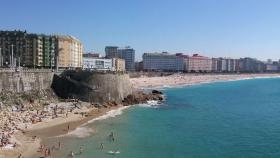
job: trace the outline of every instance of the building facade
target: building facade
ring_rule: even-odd
[[[0,51],[1,63],[1,67],[15,67],[19,63],[21,55],[25,54],[26,52],[26,43],[27,33],[22,31],[0,31]]]
[[[112,59],[97,58],[85,57],[83,59],[83,69],[88,70],[107,70],[112,71],[113,69],[112,63]]]
[[[219,58],[212,58],[212,72],[218,72],[218,64]]]
[[[118,47],[116,46],[106,46],[105,49],[105,54],[106,56],[104,57],[109,58],[118,58],[119,57],[118,54]]]
[[[265,64],[262,62],[256,59],[245,57],[247,58],[240,58],[238,62],[238,71],[241,72],[264,72],[265,70]]]
[[[279,66],[275,64],[271,64],[267,63],[269,64],[265,64],[265,71],[268,72],[275,72],[279,71]]]
[[[81,42],[79,40],[72,36],[64,36],[58,35],[60,36],[56,36],[58,44],[58,60],[57,60],[59,69],[60,68],[81,68],[83,63],[83,56],[82,58],[83,52],[83,46]]]
[[[139,71],[137,72],[142,71],[143,71],[143,61],[138,61],[140,62],[135,62],[135,71]]]
[[[111,58],[109,59],[116,58],[120,58],[125,60],[125,67],[126,71],[135,71],[135,51],[134,49],[129,47],[121,48],[120,48],[116,46],[106,46],[105,49],[106,58]]]
[[[144,53],[143,56],[143,70],[146,71],[184,71],[185,67],[185,62],[184,58],[180,55],[172,54],[170,54],[166,52],[161,52],[163,53]]]
[[[126,48],[118,49],[118,57],[125,60],[125,67],[126,71],[134,71],[135,69],[135,50],[133,48],[127,47]]]
[[[237,68],[237,61],[236,59],[226,58],[218,58],[217,61],[217,72],[235,72],[237,71],[236,66]]]
[[[82,67],[82,55],[83,49],[82,45],[78,40],[71,36],[61,36],[38,34],[30,34],[25,31],[0,31],[0,67],[12,67],[19,66],[37,68],[43,67],[46,68],[52,68],[58,63],[59,66],[64,68],[73,67]]]
[[[102,58],[102,55],[98,53],[90,52],[83,54],[83,57],[87,57],[96,58]]]
[[[125,71],[125,60],[124,59],[116,58],[112,58],[112,63],[114,71],[123,72]]]
[[[201,56],[197,54],[192,54],[194,55],[187,58],[185,59],[187,60],[186,63],[186,71],[191,72],[211,72],[212,70],[212,59],[211,59],[207,57]]]
[[[49,36],[40,34],[29,34],[24,31],[0,31],[0,59],[1,63],[0,61],[0,67],[13,67],[17,66],[32,67],[45,67],[50,68],[48,67],[54,66],[54,59],[56,48],[56,40],[53,36]]]

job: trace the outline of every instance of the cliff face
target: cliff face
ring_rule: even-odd
[[[127,96],[132,93],[132,87],[127,74],[113,73],[105,73],[95,72],[81,71],[77,72],[73,71],[67,71],[59,76],[55,75],[53,81],[52,87],[57,95],[62,98],[78,98],[84,101],[102,103],[110,101],[114,101],[118,103],[121,103],[123,99]]]

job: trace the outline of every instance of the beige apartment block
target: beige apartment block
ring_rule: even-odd
[[[114,58],[112,59],[113,65],[113,66],[115,69],[115,71],[120,71],[121,72],[125,71],[125,60],[123,59],[118,58]]]
[[[82,67],[82,63],[83,47],[82,43],[79,40],[72,36],[57,36],[58,46],[58,67],[63,68],[78,68]]]
[[[186,64],[186,70],[190,72],[210,72],[212,69],[212,59],[211,59],[207,57],[201,56],[197,54],[194,54],[193,56],[186,58],[185,62]]]

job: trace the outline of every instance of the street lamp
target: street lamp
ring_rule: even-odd
[[[13,54],[13,49],[14,45],[12,43],[11,48],[11,53],[12,53],[11,57],[10,61],[11,59],[10,63],[11,67],[14,67],[14,63]]]

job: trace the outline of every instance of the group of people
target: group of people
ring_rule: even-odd
[[[76,102],[72,102],[72,107],[71,106],[67,105],[62,106],[58,106],[58,104],[49,105],[44,107],[45,108],[40,108],[32,105],[32,104],[28,105],[24,105],[8,107],[2,107],[1,105],[0,114],[0,132],[3,134],[0,134],[0,148],[8,145],[11,146],[11,144],[15,144],[15,142],[12,142],[11,139],[12,136],[15,132],[20,131],[23,133],[25,133],[29,126],[33,124],[47,120],[56,118],[60,116],[63,117],[66,115],[67,118],[69,112],[73,111],[75,109],[81,107],[78,107],[79,101],[74,101]],[[71,107],[71,108],[68,109],[68,107]]]
[[[75,155],[82,155],[83,151],[83,149],[81,145],[79,151],[79,152],[75,154],[73,151],[70,152],[69,157],[73,158]]]
[[[16,142],[12,143],[10,140],[11,136],[14,132],[15,131],[10,132],[6,132],[2,131],[2,133],[0,135],[0,147],[4,147],[8,145],[10,145],[12,147],[16,147],[17,145],[17,143]]]
[[[79,152],[75,154],[73,151],[70,151],[70,154],[68,156],[72,158],[76,155],[82,155],[83,151],[83,149],[81,145]],[[115,141],[114,133],[112,132],[111,132],[108,137],[110,141]],[[102,150],[104,149],[104,145],[105,144],[101,143],[99,149]]]
[[[39,151],[37,152],[41,152],[41,153],[45,158],[50,157],[52,157],[52,152],[53,154],[54,150],[60,150],[61,148],[61,143],[59,140],[57,148],[54,144],[52,147],[50,147],[46,146],[41,144],[39,148]]]

